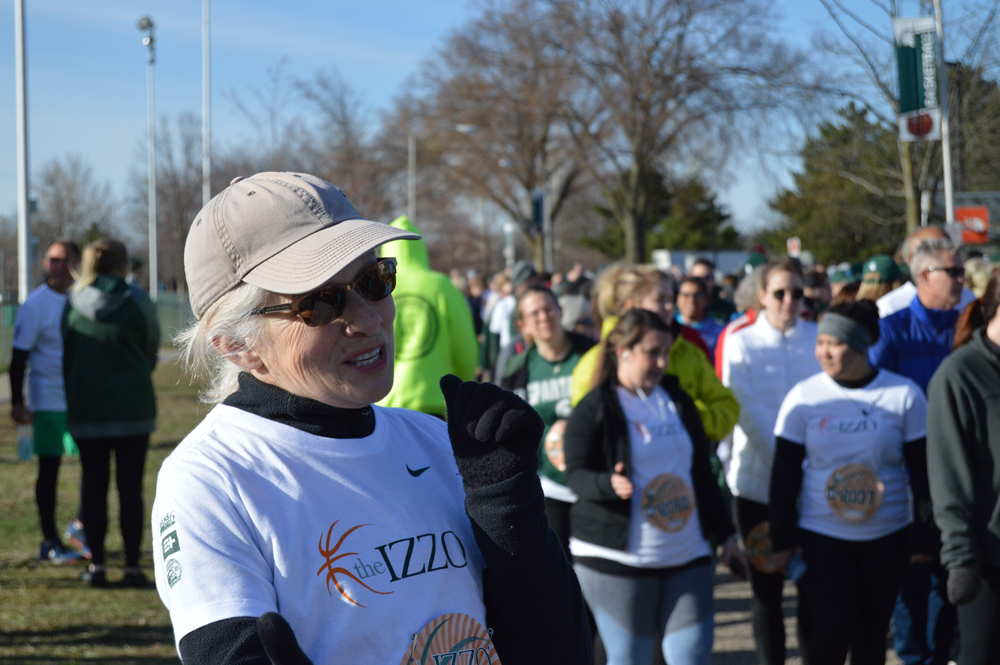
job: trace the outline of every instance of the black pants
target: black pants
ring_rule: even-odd
[[[961,637],[958,665],[995,665],[1000,662],[1000,567],[984,567],[983,572],[982,587],[978,595],[972,602],[958,607],[959,628]]]
[[[896,597],[902,585],[909,559],[908,530],[904,529],[872,541],[846,541],[803,530],[799,531],[807,571],[799,582],[800,603],[805,605],[811,621],[803,646],[804,662],[808,665],[843,665],[850,651],[852,665],[885,665],[886,636]]]
[[[76,439],[80,452],[84,486],[83,505],[83,518],[85,534],[92,553],[92,563],[98,565],[105,564],[104,543],[107,531],[108,515],[107,500],[110,475],[110,460],[111,450],[115,452],[116,483],[119,495],[120,509],[119,518],[125,553],[125,565],[129,567],[138,566],[144,519],[142,488],[146,455],[148,448],[149,434],[136,436],[95,439]]]
[[[58,534],[55,524],[55,514],[57,502],[57,493],[58,477],[62,456],[38,456],[39,469],[35,489],[35,496],[38,509],[41,529],[45,541],[58,539]],[[82,483],[81,485],[81,501],[76,518],[82,521]]]
[[[785,576],[781,573],[769,574],[763,573],[755,569],[751,569],[750,580],[753,597],[751,603],[751,620],[758,658],[763,665],[785,665],[785,631],[782,610],[782,594]],[[760,523],[768,519],[768,505],[736,497],[735,501],[738,532],[745,542],[747,533]]]

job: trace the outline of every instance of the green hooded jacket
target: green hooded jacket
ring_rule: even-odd
[[[393,294],[396,310],[394,326],[395,354],[393,387],[389,394],[377,404],[382,406],[406,408],[444,417],[446,408],[438,382],[446,374],[454,374],[464,380],[471,380],[474,376],[478,358],[478,346],[470,310],[464,297],[444,274],[431,270],[426,246],[423,240],[392,241],[383,246],[382,255],[397,258],[397,283]],[[392,226],[418,233],[418,229],[403,215],[392,222]]]
[[[125,437],[147,434],[155,429],[156,403],[151,374],[156,365],[160,334],[154,306],[146,294],[117,275],[102,274],[92,284],[71,292],[61,320],[64,345],[63,368],[67,399],[68,428],[74,439]]]

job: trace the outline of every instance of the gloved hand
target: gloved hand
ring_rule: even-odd
[[[537,464],[539,447],[544,428],[543,420],[532,407],[515,394],[488,383],[463,382],[456,376],[448,374],[441,379],[440,386],[447,405],[448,432],[459,469],[468,487],[482,487],[503,481]]]
[[[272,612],[267,612],[257,620],[258,634],[267,654],[274,665],[313,665],[312,661],[308,658],[298,645],[295,635],[287,621],[279,614]]]
[[[978,564],[971,564],[966,566],[954,568],[948,571],[947,588],[947,594],[949,602],[954,605],[961,605],[973,601],[979,593],[981,585],[981,573]]]

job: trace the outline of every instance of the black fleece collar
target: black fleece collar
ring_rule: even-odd
[[[294,395],[283,389],[260,381],[248,373],[244,372],[239,375],[239,389],[227,397],[223,403],[273,421],[290,426],[313,435],[341,439],[362,438],[373,434],[375,426],[374,411],[370,405],[359,409],[338,408],[310,399]]]
[[[850,381],[834,379],[834,381],[844,388],[851,389],[859,389],[864,387],[873,381],[878,376],[879,372],[878,368],[872,368],[870,373],[860,379]]]

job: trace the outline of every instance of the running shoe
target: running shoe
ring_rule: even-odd
[[[86,536],[84,530],[83,523],[74,517],[71,521],[64,535],[64,537],[69,544],[77,549],[84,559],[91,559],[92,555],[91,551],[87,545]]]
[[[141,571],[136,573],[125,573],[122,582],[122,586],[129,588],[141,589],[150,588],[152,585],[146,576]]]
[[[80,575],[81,581],[86,585],[93,588],[102,588],[107,586],[106,573],[104,570],[100,570],[92,571],[88,570]]]
[[[52,539],[41,543],[39,560],[47,560],[57,564],[62,564],[75,563],[83,560],[84,558],[80,553],[65,548],[59,539]]]

